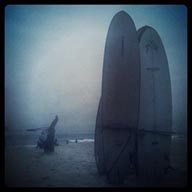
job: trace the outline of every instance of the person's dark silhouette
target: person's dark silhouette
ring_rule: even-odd
[[[48,131],[47,136],[47,138],[44,145],[44,151],[47,152],[54,152],[55,138],[55,127],[58,121],[58,116],[56,115],[55,119],[53,121],[47,131]]]
[[[46,129],[42,131],[40,137],[39,135],[39,139],[38,139],[36,148],[38,148],[43,149],[46,141],[47,135],[47,129]]]

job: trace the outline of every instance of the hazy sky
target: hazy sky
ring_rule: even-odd
[[[179,5],[139,5],[65,5],[8,5],[5,10],[5,113],[6,117],[5,122],[10,128],[19,128],[24,129],[45,126],[50,124],[57,113],[59,117],[59,121],[56,129],[65,131],[66,133],[73,132],[94,132],[96,115],[101,91],[101,82],[105,41],[109,25],[113,16],[119,11],[124,10],[132,17],[137,29],[145,25],[151,26],[157,30],[164,44],[168,59],[171,77],[173,106],[173,129],[186,130],[187,116],[187,7]]]

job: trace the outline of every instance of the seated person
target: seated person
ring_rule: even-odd
[[[57,146],[58,145],[57,140],[55,137],[55,125],[57,124],[58,120],[58,116],[56,116],[54,120],[52,122],[49,128],[47,128],[41,132],[41,134],[37,142],[37,144],[36,148],[39,148],[44,149],[45,152],[53,152],[54,150],[54,146]]]
[[[47,129],[46,129],[42,131],[40,137],[39,135],[39,139],[38,139],[36,148],[40,148],[43,149],[44,147],[45,142],[47,138]]]

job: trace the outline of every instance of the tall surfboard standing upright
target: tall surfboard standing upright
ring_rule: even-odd
[[[136,143],[139,113],[139,107],[140,75],[140,67],[139,46],[136,29],[133,21],[129,15],[123,11],[121,11],[114,16],[110,24],[106,40],[104,58],[102,84],[102,90],[100,102],[98,109],[95,133],[95,152],[96,162],[99,172],[106,174],[110,182],[114,183],[118,183],[122,182],[135,166],[137,150]]]
[[[138,151],[138,157],[139,173],[142,183],[148,185],[155,185],[163,179],[169,166],[170,160],[169,160],[171,140],[172,122],[172,108],[171,85],[170,76],[167,57],[163,44],[159,35],[156,30],[149,26],[145,26],[138,30],[138,36],[140,48],[141,72],[140,102],[139,124]]]

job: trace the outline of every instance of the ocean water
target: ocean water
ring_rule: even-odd
[[[7,133],[6,131],[4,139],[5,146],[14,145],[36,145],[38,139],[41,133],[40,131],[34,132],[23,131],[20,131],[16,132],[11,132]],[[77,142],[94,142],[94,134],[87,133],[77,134],[72,134],[56,133],[56,135],[55,135],[58,141],[58,144],[61,144],[67,141],[72,142],[76,142],[77,139]]]

